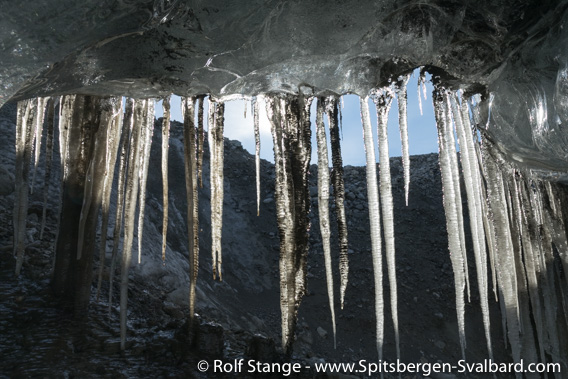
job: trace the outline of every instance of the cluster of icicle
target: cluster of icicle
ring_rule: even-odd
[[[489,284],[502,307],[503,323],[515,360],[564,362],[568,352],[568,288],[565,275],[568,270],[568,246],[565,229],[566,196],[555,184],[541,181],[507,163],[487,138],[477,138],[483,130],[476,103],[455,92],[437,86],[432,94],[439,139],[439,159],[442,178],[450,255],[455,279],[456,308],[462,354],[465,358],[465,303],[470,291],[460,176],[464,182],[488,353],[492,357],[489,309]],[[348,280],[347,233],[337,97],[300,96],[284,95],[263,95],[272,132],[276,175],[275,195],[280,244],[280,275],[282,330],[282,348],[291,353],[298,308],[306,288],[310,201],[308,179],[311,150],[310,104],[317,100],[316,129],[318,157],[318,205],[330,309],[335,342],[335,303],[330,240],[330,181],[333,190],[339,239],[340,303],[342,309]],[[92,204],[102,204],[102,230],[98,287],[100,292],[114,167],[118,158],[118,187],[110,273],[115,271],[121,231],[124,224],[121,276],[121,336],[123,349],[126,336],[126,313],[128,280],[137,204],[138,208],[138,258],[140,262],[148,159],[154,126],[154,100],[127,99],[111,98],[106,100],[95,142],[95,153],[88,170],[79,236],[96,218],[99,210]],[[393,200],[390,171],[387,120],[393,100],[397,98],[402,146],[405,195],[407,205],[410,183],[406,105],[408,74],[387,87],[375,90],[360,101],[365,150],[371,243],[371,255],[374,272],[377,356],[382,360],[384,340],[384,316],[382,235],[384,242],[397,356],[400,359],[398,324]],[[69,157],[69,135],[73,95],[57,99],[34,99],[18,103],[16,147],[17,198],[14,211],[14,253],[17,258],[16,273],[20,272],[25,244],[25,224],[31,160],[35,146],[34,164],[37,168],[45,109],[47,126],[46,185],[49,181],[54,129],[54,111],[59,103],[59,128],[64,181]],[[198,198],[197,184],[202,181],[204,137],[204,96],[183,98],[185,162],[190,270],[190,318],[194,315],[195,295],[199,258]],[[208,139],[210,152],[211,212],[213,278],[222,278],[223,148],[224,104],[209,98]],[[168,97],[163,100],[162,145],[162,166],[164,210],[162,256],[165,261],[168,209],[167,159],[170,122],[170,105]],[[260,173],[259,102],[254,97],[251,102],[254,120],[257,209],[259,213]],[[378,177],[369,105],[370,98],[376,104],[380,171]],[[330,174],[324,116],[328,118],[331,145],[332,169]],[[425,89],[423,71],[419,78],[419,88]],[[459,160],[455,139],[459,144]],[[81,242],[76,250],[81,254]]]

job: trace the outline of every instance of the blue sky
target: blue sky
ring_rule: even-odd
[[[438,151],[437,136],[431,96],[432,86],[428,80],[427,85],[427,99],[422,98],[423,115],[420,114],[417,89],[417,72],[415,72],[407,87],[408,96],[408,117],[409,149],[411,155],[424,154]],[[359,97],[355,95],[343,95],[342,100],[343,131],[342,144],[342,153],[344,165],[364,166],[366,162],[360,112]],[[239,100],[225,102],[225,137],[239,140],[247,151],[254,154],[254,133],[252,115],[249,101]],[[389,150],[390,156],[401,156],[401,151],[400,133],[398,127],[398,101],[394,100],[389,115]],[[264,107],[264,102],[260,102],[261,157],[273,163],[272,139],[269,126]],[[316,101],[312,105],[312,163],[317,163],[315,135],[315,109]],[[174,95],[171,107],[173,120],[181,121],[180,98]],[[370,107],[375,144],[377,143],[376,112],[374,103],[370,100]],[[156,117],[162,117],[161,101],[156,106]],[[248,114],[244,118],[245,106]]]

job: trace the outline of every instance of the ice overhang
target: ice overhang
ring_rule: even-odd
[[[567,1],[331,1],[190,1],[144,0],[98,1],[45,0],[28,3],[14,2],[4,5],[0,19],[0,105],[9,99],[21,99],[38,96],[67,94],[120,95],[135,97],[158,97],[171,93],[181,95],[210,94],[220,99],[235,96],[252,96],[263,93],[367,94],[371,89],[388,85],[401,75],[421,66],[426,67],[443,86],[470,94],[481,93],[483,115],[482,126],[487,128],[488,136],[500,145],[510,159],[549,172],[566,171],[568,159],[568,73],[566,15]]]

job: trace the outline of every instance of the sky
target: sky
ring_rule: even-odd
[[[407,90],[408,103],[407,107],[408,121],[409,149],[411,155],[423,154],[438,152],[437,137],[431,94],[432,90],[431,83],[427,81],[426,100],[421,90],[422,100],[422,115],[419,108],[417,86],[418,74],[416,70],[408,83]],[[355,95],[345,95],[341,97],[342,127],[342,139],[341,144],[343,161],[344,165],[362,166],[366,164],[360,109],[359,97]],[[239,140],[249,153],[254,154],[255,149],[253,121],[250,101],[240,100],[233,100],[225,102],[225,113],[224,136],[230,139]],[[389,154],[391,156],[401,156],[401,143],[398,125],[398,102],[394,99],[389,115],[388,129],[389,139]],[[270,128],[265,109],[264,102],[260,100],[260,112],[261,158],[273,162],[272,138]],[[311,120],[312,124],[312,163],[317,163],[317,156],[315,136],[315,124],[316,100],[312,104]],[[180,98],[172,95],[171,106],[171,119],[182,122]],[[374,103],[369,99],[369,106],[375,143],[377,143],[377,115]],[[160,101],[156,105],[156,118],[162,117],[162,105]],[[205,124],[207,120],[207,102],[205,102]],[[327,117],[324,117],[327,131]],[[329,145],[329,132],[327,132],[328,141]]]

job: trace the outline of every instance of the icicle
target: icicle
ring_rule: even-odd
[[[404,176],[405,200],[406,206],[408,206],[408,202],[410,178],[410,170],[409,147],[408,135],[407,112],[407,85],[410,78],[410,74],[400,77],[396,89],[398,101],[398,116],[402,150],[402,160]]]
[[[520,348],[521,344],[519,319],[518,315],[519,305],[516,291],[517,287],[517,283],[514,256],[505,196],[503,179],[491,154],[496,152],[489,150],[493,149],[487,146],[488,140],[482,145],[483,161],[483,170],[487,185],[489,211],[494,223],[496,238],[496,250],[495,257],[498,263],[499,286],[503,295],[502,299],[504,303],[501,308],[505,311],[503,316],[506,320],[508,338],[512,349],[513,359],[516,362],[520,362],[521,356],[521,352]]]
[[[510,186],[514,208],[515,218],[521,240],[523,253],[523,258],[519,257],[524,263],[523,269],[526,273],[527,287],[531,305],[540,353],[541,362],[546,363],[546,356],[544,352],[545,340],[545,326],[543,322],[542,305],[540,300],[538,279],[537,275],[538,271],[533,249],[533,244],[530,238],[530,233],[528,229],[527,212],[523,203],[521,192],[522,181],[519,175],[511,179],[512,182]]]
[[[205,96],[197,96],[198,106],[198,112],[197,139],[197,157],[196,168],[200,183],[200,187],[203,188],[202,175],[202,170],[205,132],[204,131],[204,119],[203,115],[204,111],[204,104]]]
[[[196,98],[182,98],[182,115],[184,119],[184,153],[186,189],[187,199],[187,210],[189,250],[190,280],[189,299],[190,321],[190,328],[192,327],[195,310],[196,288],[199,264],[199,238],[198,201],[197,178],[197,163],[195,129],[195,106]]]
[[[33,195],[33,191],[35,182],[35,178],[40,158],[44,119],[46,109],[46,105],[49,98],[45,98],[39,97],[37,100],[37,109],[36,116],[34,119],[34,130],[35,134],[34,138],[35,142],[35,155],[33,175],[32,177],[30,194],[31,192]]]
[[[483,215],[481,201],[479,166],[476,155],[471,127],[468,119],[463,118],[464,111],[467,115],[467,106],[465,100],[462,100],[462,106],[466,107],[460,111],[455,94],[448,95],[451,103],[451,109],[460,146],[460,156],[463,169],[468,201],[468,206],[476,267],[479,292],[489,358],[492,359],[492,348],[490,334],[490,327],[487,278],[487,253],[485,247],[485,236],[482,223]]]
[[[376,345],[378,353],[378,360],[382,361],[383,346],[384,340],[384,309],[382,267],[380,216],[377,179],[376,168],[375,147],[371,127],[371,123],[368,102],[368,97],[360,99],[361,114],[366,155],[366,167],[367,189],[368,202],[370,225],[372,258],[374,275],[375,299],[376,327]]]
[[[455,203],[457,214],[461,251],[464,268],[465,280],[468,302],[471,302],[471,295],[469,277],[469,272],[465,238],[462,199],[461,192],[459,168],[457,154],[455,136],[451,126],[452,124],[452,114],[448,91],[446,91],[444,96],[445,100],[444,102],[446,107],[445,112],[446,118],[447,120],[445,124],[446,130],[446,134],[448,141],[448,150],[451,163],[450,168],[451,168],[455,197],[454,201]]]
[[[47,204],[48,197],[51,177],[53,151],[54,129],[55,101],[53,98],[49,98],[46,107],[48,112],[47,117],[46,149],[44,182],[43,195],[43,202],[42,217],[40,229],[40,240],[43,240],[43,234],[45,229]]]
[[[101,236],[100,240],[99,259],[100,261],[99,266],[97,286],[97,302],[99,298],[105,261],[106,251],[106,244],[108,228],[110,200],[118,150],[121,134],[123,109],[121,97],[109,99],[107,106],[110,109],[104,109],[101,119],[101,124],[106,123],[106,155],[104,161],[104,180],[102,192],[102,200],[101,205],[102,209]]]
[[[390,167],[388,141],[388,116],[394,95],[392,88],[384,88],[381,92],[375,93],[372,97],[377,109],[378,131],[379,156],[380,166],[380,198],[382,206],[383,227],[385,242],[388,274],[390,287],[390,291],[391,311],[395,335],[395,339],[397,358],[400,359],[399,337],[398,324],[398,308],[397,291],[396,268],[395,250],[394,227],[394,209],[392,191]]]
[[[119,244],[122,227],[125,202],[125,193],[127,170],[127,166],[129,161],[130,151],[132,148],[132,138],[134,123],[134,99],[127,98],[125,102],[125,112],[122,125],[118,179],[117,192],[115,223],[113,233],[113,246],[111,258],[109,280],[109,294],[108,301],[109,307],[108,312],[110,317],[112,305],[113,284]]]
[[[210,158],[211,170],[210,168],[211,186],[211,223],[212,245],[211,250],[212,254],[213,274],[215,280],[218,273],[219,280],[222,281],[222,271],[221,273],[222,257],[221,241],[222,229],[223,203],[224,198],[223,177],[224,140],[223,136],[224,120],[224,104],[210,100],[209,107],[209,129],[208,136],[209,140]]]
[[[169,145],[170,123],[170,96],[168,96],[162,100],[163,109],[162,132],[162,146],[161,165],[162,173],[163,195],[163,214],[162,237],[162,259],[165,263],[167,242],[168,218],[169,208],[168,191],[168,159]]]
[[[141,264],[144,219],[146,200],[146,185],[148,174],[148,169],[150,158],[150,151],[153,138],[153,134],[155,121],[155,99],[148,99],[143,121],[142,128],[142,143],[143,148],[141,152],[141,161],[139,177],[139,193],[138,236],[138,263]]]
[[[435,115],[437,124],[439,148],[439,160],[442,177],[443,193],[443,200],[446,218],[450,256],[454,273],[457,316],[462,354],[463,359],[465,359],[465,349],[466,345],[465,336],[465,320],[464,313],[465,309],[464,292],[466,284],[465,276],[464,263],[460,238],[456,192],[452,167],[453,162],[450,156],[452,154],[451,145],[455,145],[453,135],[448,132],[449,128],[443,92],[442,94],[437,88],[433,95]]]
[[[422,67],[419,74],[417,82],[417,89],[418,101],[420,113],[421,117],[423,114],[422,99],[421,88],[425,80],[424,72]]]
[[[316,133],[318,160],[318,207],[320,230],[322,238],[326,276],[327,289],[332,321],[332,327],[334,339],[334,348],[336,348],[336,327],[334,303],[334,289],[331,257],[330,238],[329,201],[329,166],[327,145],[327,141],[323,117],[324,115],[325,99],[320,97],[317,102],[316,127]]]
[[[255,161],[256,183],[257,207],[257,216],[259,216],[260,208],[260,146],[260,138],[259,115],[259,104],[255,96],[252,100],[252,108],[254,128],[255,142]]]
[[[337,98],[333,97],[328,97],[326,101],[326,109],[329,122],[330,138],[333,168],[331,176],[335,201],[335,207],[337,219],[338,233],[340,253],[339,260],[340,284],[340,297],[341,309],[343,309],[344,303],[344,299],[348,281],[349,262],[348,261],[348,238],[346,217],[344,204],[345,194],[345,189],[343,175],[343,166],[339,134],[338,121],[338,108]]]
[[[138,197],[140,168],[143,151],[142,129],[147,121],[146,118],[148,106],[148,100],[135,99],[133,112],[134,126],[132,131],[128,161],[128,168],[124,201],[124,236],[122,256],[121,273],[120,323],[121,329],[121,350],[125,349],[126,340],[128,292],[128,274],[131,263],[132,253],[133,234],[135,219],[136,202]]]
[[[19,275],[23,262],[26,236],[25,232],[26,226],[26,221],[28,209],[29,173],[32,151],[32,124],[37,108],[34,107],[34,100],[31,99],[18,102],[18,109],[16,135],[16,160],[15,169],[16,175],[15,179],[16,197],[14,205],[13,217],[14,239],[13,245],[16,258],[16,264],[15,275]]]
[[[308,216],[309,208],[308,173],[309,161],[311,155],[310,136],[310,112],[311,98],[293,99],[294,98],[281,99],[267,96],[266,103],[274,144],[275,169],[276,175],[275,192],[278,226],[280,238],[280,302],[282,321],[282,347],[286,354],[290,354],[292,345],[298,307],[305,293],[305,285],[307,261],[309,220]]]

